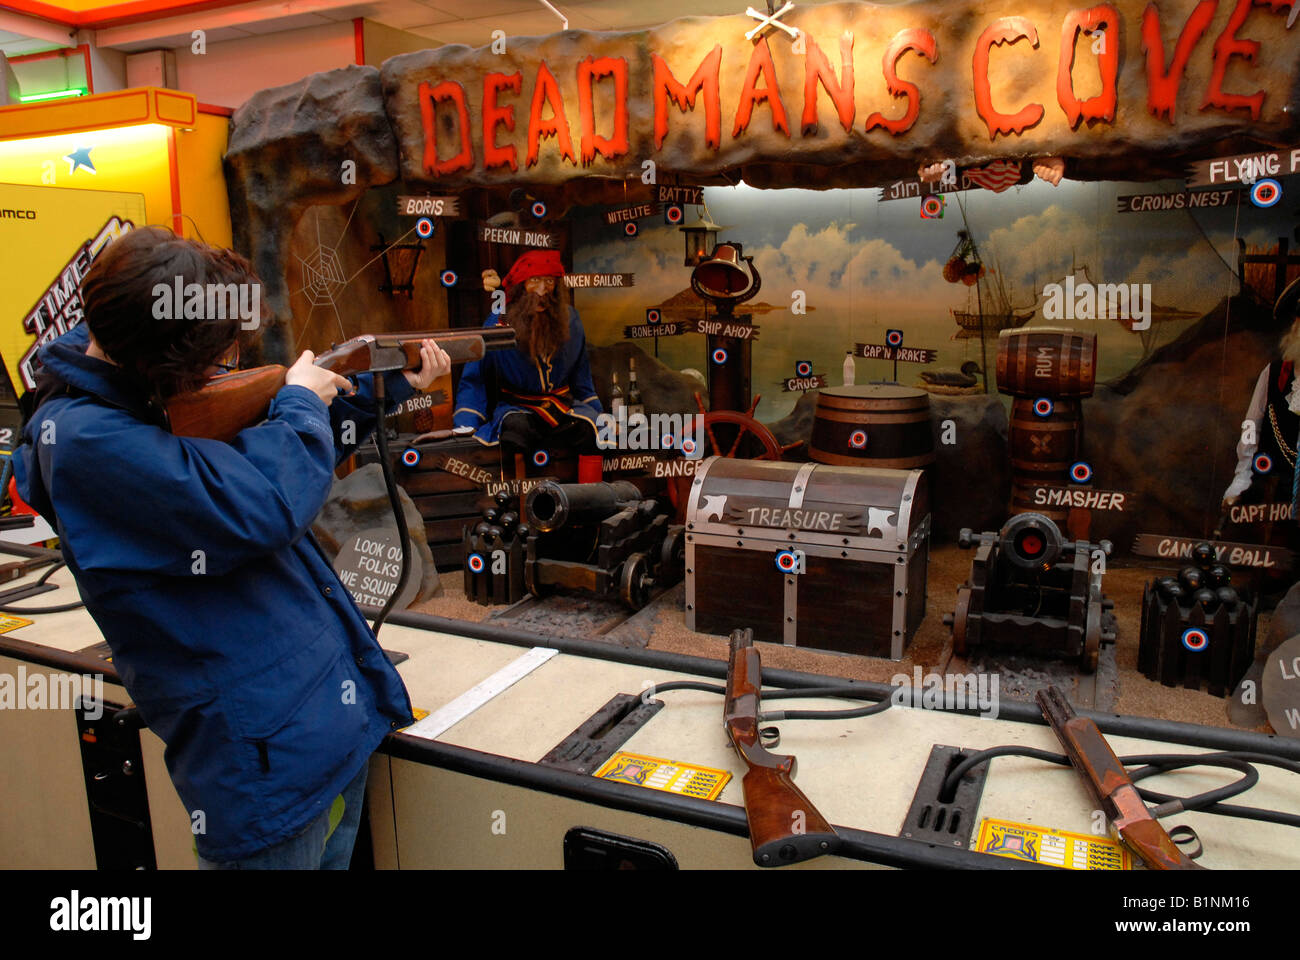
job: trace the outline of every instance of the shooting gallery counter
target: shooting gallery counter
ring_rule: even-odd
[[[368,797],[375,862],[379,868],[557,868],[565,864],[565,835],[576,826],[662,845],[682,868],[752,867],[740,779],[746,769],[726,739],[722,695],[694,690],[663,691],[657,712],[636,696],[648,685],[683,679],[723,684],[726,663],[587,641],[532,637],[495,627],[400,613],[380,632],[384,648],[410,655],[398,668],[417,708],[431,713],[407,732],[391,736],[371,762]],[[796,784],[845,838],[844,856],[821,857],[788,869],[877,865],[1012,868],[1025,865],[1015,859],[971,853],[986,818],[1093,836],[1093,805],[1074,770],[1033,759],[1006,756],[990,762],[979,799],[959,810],[972,788],[965,779],[952,802],[934,795],[925,827],[910,809],[935,744],[974,749],[1014,744],[1061,752],[1035,705],[1003,701],[998,720],[898,705],[873,716],[846,720],[781,720],[778,753],[798,757]],[[142,835],[149,847],[144,866],[194,868],[190,821],[166,776],[161,742],[148,729],[121,739],[140,756],[129,775],[95,755],[102,777],[84,773],[76,714],[64,709],[0,709],[0,867],[90,868],[139,854]],[[84,610],[31,617],[34,622],[0,636],[0,675],[106,672],[102,696],[111,705],[129,702],[107,664],[90,649],[103,639]],[[1117,754],[1182,753],[1232,749],[1300,759],[1300,740],[1115,715],[1093,715]],[[1300,839],[1292,826],[1185,812],[1161,822],[1192,825],[1205,849],[1198,863],[1217,869],[1300,868]],[[1238,803],[1295,813],[1300,792],[1297,775],[1261,764],[1258,783]],[[685,779],[684,763],[704,768],[680,794],[591,776],[615,750],[640,756],[623,767],[631,775]],[[1179,795],[1192,795],[1228,782],[1236,772],[1204,768],[1157,776],[1141,785]],[[1010,826],[998,834],[1001,848],[1012,851],[1030,841],[1069,856],[1084,856],[1084,838],[1031,837]],[[772,670],[763,677],[766,686],[825,686],[832,678]],[[819,699],[766,701],[763,710],[855,707],[860,702]],[[63,588],[40,599],[67,603],[76,589],[64,568],[52,578]],[[702,799],[713,785],[708,769],[731,773],[717,800]],[[589,836],[570,850],[577,857],[615,842]],[[892,687],[863,683],[866,700],[877,700]],[[946,808],[946,823],[934,834],[937,812]],[[585,724],[584,736],[554,749]],[[655,760],[676,762],[677,771],[653,766]],[[915,840],[899,837],[906,820]]]

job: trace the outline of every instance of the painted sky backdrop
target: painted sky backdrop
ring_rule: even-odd
[[[1077,282],[1089,277],[1096,283],[1150,283],[1153,304],[1203,314],[1236,289],[1237,236],[1254,246],[1273,245],[1300,223],[1300,177],[1283,179],[1283,200],[1269,210],[1255,208],[1243,190],[1225,207],[1120,214],[1116,209],[1117,196],[1179,190],[1182,182],[1132,183],[1063,181],[1057,188],[1038,180],[997,194],[981,189],[949,195],[943,219],[922,220],[919,199],[879,202],[879,189],[762,191],[743,185],[704,190],[710,219],[726,226],[719,239],[741,241],[763,278],[757,299],[781,308],[755,317],[762,330],[753,352],[753,389],[764,396],[757,415],[768,422],[786,415],[798,397],[780,390],[798,360],[813,360],[815,370],[839,384],[845,351],[857,342],[882,343],[887,328],[902,328],[907,346],[935,348],[940,358],[927,369],[957,369],[965,359],[980,361],[980,339],[953,340],[958,328],[949,311],[976,311],[975,288],[945,282],[941,270],[958,242],[957,232],[968,224],[987,266],[999,271],[1016,307],[1038,306],[1030,325],[1042,325],[1043,288],[1075,270]],[[635,272],[637,285],[629,290],[579,290],[574,297],[590,340],[601,345],[621,340],[624,325],[644,322],[644,310],[689,287],[682,234],[658,216],[641,220],[639,237],[625,241],[619,226],[606,226],[597,207],[571,211],[575,272]],[[1143,357],[1142,339],[1112,318],[1054,323],[1097,332],[1099,380],[1120,376]],[[674,368],[706,368],[704,337],[690,334],[660,340],[660,359]],[[891,377],[891,362],[857,360],[857,382]],[[1192,320],[1160,324],[1150,346],[1168,343]],[[794,290],[805,290],[810,311],[801,317],[789,311]],[[922,366],[899,364],[899,382],[916,383]],[[988,363],[993,366],[997,341],[990,337]],[[686,222],[694,223],[699,208],[687,207]]]

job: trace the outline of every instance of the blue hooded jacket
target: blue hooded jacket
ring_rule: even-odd
[[[144,719],[167,745],[165,759],[174,784],[193,821],[198,852],[208,860],[236,860],[295,836],[330,806],[388,732],[414,722],[406,688],[309,530],[330,491],[334,467],[354,449],[336,440],[350,419],[359,444],[376,426],[370,377],[359,377],[357,398],[341,397],[328,406],[304,386],[281,388],[264,423],[242,431],[232,443],[175,436],[154,423],[145,399],[132,392],[114,366],[84,354],[89,338],[84,323],[42,349],[38,358],[58,389],[35,410],[14,463],[19,494],[53,525],[87,608],[113,650],[115,668]],[[384,380],[392,404],[414,393],[399,372]]]

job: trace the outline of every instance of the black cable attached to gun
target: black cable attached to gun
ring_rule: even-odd
[[[372,631],[377,636],[382,625],[386,620],[404,591],[409,578],[410,568],[408,560],[410,540],[389,457],[388,439],[386,435],[385,417],[386,393],[383,373],[372,374],[377,421],[375,439],[386,487],[397,528],[401,552],[401,572],[395,589],[372,624]]]

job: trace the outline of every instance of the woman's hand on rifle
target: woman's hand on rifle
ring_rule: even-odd
[[[355,389],[352,383],[343,377],[329,370],[314,364],[315,356],[311,351],[304,351],[298,359],[287,371],[285,377],[285,384],[302,386],[316,394],[328,406],[341,393],[354,393]]]
[[[427,389],[435,380],[445,375],[450,371],[452,363],[448,354],[431,339],[424,339],[421,343],[421,367],[417,370],[409,370],[402,372],[410,384],[417,391]]]

